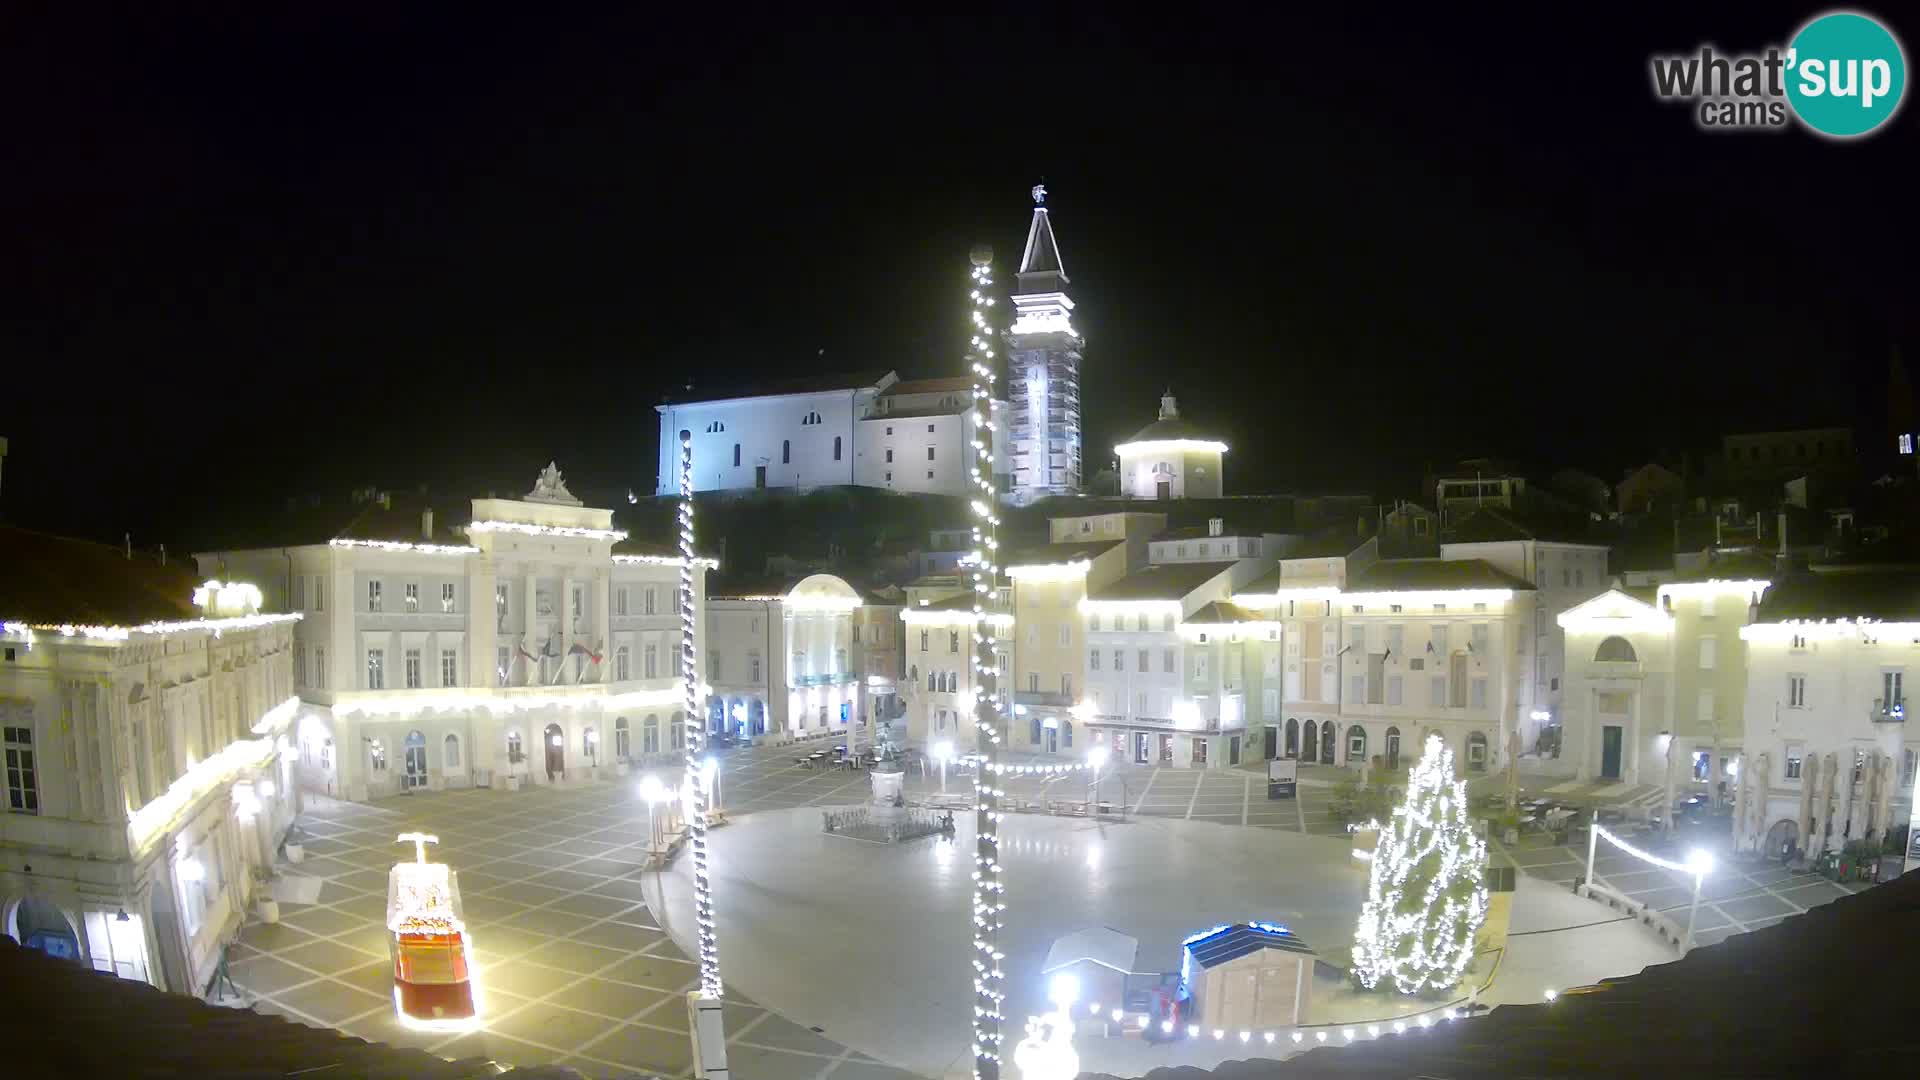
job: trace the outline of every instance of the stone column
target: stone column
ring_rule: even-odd
[[[611,609],[611,594],[610,567],[604,566],[595,570],[591,590],[591,602],[593,606],[593,616],[590,622],[593,640],[587,643],[602,660],[590,670],[589,681],[604,683],[610,681],[612,668]],[[610,733],[602,732],[602,738],[608,738]]]
[[[495,601],[496,565],[490,552],[483,551],[481,555],[470,557],[467,585],[467,634],[468,650],[465,684],[470,687],[495,687],[499,681],[496,671],[497,648],[500,643]]]
[[[581,583],[568,572],[563,571],[559,583],[559,594],[557,600],[559,620],[559,639],[555,647],[559,654],[555,683],[572,684],[582,681],[583,673],[578,670],[579,666],[569,650],[576,640],[576,612],[573,605],[573,589]]]
[[[1744,765],[1736,765],[1737,773],[1735,780],[1730,826],[1733,848],[1736,853],[1745,850],[1745,810],[1750,799],[1749,788],[1750,775]],[[1739,763],[1740,759],[1737,754],[1734,760]]]
[[[537,640],[539,615],[537,608],[538,582],[541,567],[530,563],[525,569],[526,576],[523,589],[524,633],[527,651],[537,657],[542,651],[543,641]],[[541,681],[540,675],[544,662],[539,660],[522,661],[525,671],[519,685],[538,685]]]

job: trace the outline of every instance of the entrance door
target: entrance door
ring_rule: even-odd
[[[556,724],[550,724],[545,729],[542,740],[545,751],[546,774],[550,780],[564,775],[564,736],[561,728]]]
[[[1156,481],[1156,500],[1165,501],[1171,499],[1171,485],[1170,480],[1164,479]]]
[[[1601,779],[1619,780],[1621,776],[1623,727],[1615,725],[1604,725],[1602,729],[1602,748]]]
[[[1397,726],[1388,728],[1385,738],[1386,758],[1386,768],[1390,770],[1399,770],[1401,734]]]
[[[1136,732],[1134,738],[1135,742],[1134,753],[1134,761],[1139,764],[1149,764],[1151,759],[1151,735],[1144,732]]]
[[[758,489],[765,489],[767,485],[767,467],[763,465],[755,467],[755,487]]]
[[[1241,736],[1236,735],[1230,737],[1228,749],[1228,765],[1238,765],[1240,761],[1241,749]]]
[[[1161,734],[1159,738],[1159,764],[1164,765],[1171,765],[1173,761],[1173,736],[1169,734]]]
[[[1270,760],[1278,758],[1279,728],[1272,726],[1265,728],[1264,737],[1264,758]]]
[[[1058,747],[1058,732],[1056,727],[1044,727],[1044,750],[1048,753],[1057,753]]]
[[[1321,763],[1330,765],[1334,764],[1337,738],[1333,722],[1329,721],[1322,723],[1322,728],[1320,741]]]
[[[413,730],[406,736],[404,744],[404,761],[403,788],[408,790],[426,786],[428,772],[424,736],[419,730]]]
[[[1301,757],[1305,760],[1310,762],[1315,760],[1317,756],[1316,734],[1318,725],[1313,720],[1307,720],[1302,724]]]

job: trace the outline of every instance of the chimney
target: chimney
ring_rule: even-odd
[[[1170,392],[1162,396],[1159,415],[1159,420],[1167,420],[1177,418],[1178,414],[1175,398]]]
[[[421,528],[423,539],[431,542],[434,535],[434,511],[429,508],[423,510],[421,516]]]
[[[1224,527],[1224,521],[1220,518],[1210,518],[1208,521],[1208,535],[1211,537],[1217,537],[1223,535]]]

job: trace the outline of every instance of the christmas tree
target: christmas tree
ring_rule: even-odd
[[[1485,919],[1489,897],[1482,878],[1487,849],[1469,821],[1465,782],[1454,777],[1454,757],[1439,734],[1430,734],[1409,781],[1406,800],[1382,829],[1371,865],[1368,894],[1357,926],[1352,968],[1363,986],[1371,989],[1386,983],[1405,994],[1449,988],[1459,982],[1473,956],[1475,937]]]

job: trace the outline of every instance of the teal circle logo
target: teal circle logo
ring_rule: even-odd
[[[1814,18],[1800,30],[1789,46],[1786,93],[1791,106],[1802,122],[1818,133],[1840,139],[1864,135],[1881,126],[1898,111],[1905,87],[1905,61],[1899,42],[1887,28],[1871,17],[1851,12],[1834,12]]]

